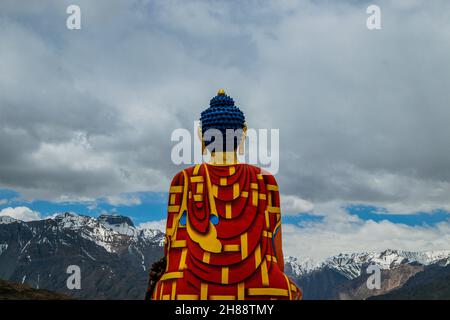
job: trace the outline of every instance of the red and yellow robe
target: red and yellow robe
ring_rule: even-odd
[[[262,175],[261,169],[247,164],[219,165],[201,164],[182,171],[175,176],[170,187],[165,249],[167,269],[158,282],[152,295],[152,299],[202,300],[289,299],[301,299],[301,292],[284,273],[283,259],[281,250],[280,209],[278,187],[273,176],[267,173]]]

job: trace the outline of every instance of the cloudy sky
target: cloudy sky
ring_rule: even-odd
[[[131,215],[136,222],[157,226],[163,225],[168,186],[173,175],[183,168],[170,161],[172,131],[177,128],[193,130],[192,125],[218,88],[224,88],[245,113],[250,128],[280,128],[280,167],[277,176],[283,198],[285,254],[318,259],[337,253],[392,248],[415,250],[449,249],[450,236],[450,4],[447,0],[335,1],[316,0],[230,1],[111,0],[27,1],[1,0],[0,8],[0,214],[32,220],[66,210],[95,216],[103,212]],[[81,30],[66,29],[66,7],[75,3],[81,7]],[[380,5],[382,29],[370,31],[366,28],[367,8],[372,3]]]

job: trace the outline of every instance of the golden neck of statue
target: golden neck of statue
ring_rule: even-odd
[[[216,165],[231,165],[239,163],[236,151],[232,151],[228,152],[214,152],[211,154],[211,158],[209,162],[209,164]]]

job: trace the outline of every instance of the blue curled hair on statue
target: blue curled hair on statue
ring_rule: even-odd
[[[236,151],[241,141],[243,135],[243,131],[246,127],[244,114],[235,104],[234,100],[230,97],[221,89],[216,96],[210,100],[210,106],[201,113],[200,121],[203,140],[206,147],[209,151]],[[214,142],[217,136],[221,136],[222,140],[222,144],[221,146]]]

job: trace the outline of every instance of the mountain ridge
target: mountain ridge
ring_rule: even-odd
[[[286,271],[304,292],[304,299],[308,300],[325,299],[370,299],[378,296],[390,298],[389,293],[401,289],[413,278],[431,269],[441,269],[450,266],[450,250],[442,250],[415,252],[409,251],[388,249],[377,253],[364,253],[341,254],[327,258],[321,263],[313,265],[306,263],[306,267],[294,257],[287,257],[285,265]],[[380,288],[369,289],[367,282],[372,273],[368,267],[373,265],[378,266],[380,271]],[[408,296],[409,292],[405,289],[402,296]],[[434,272],[431,277],[437,277],[438,273]],[[413,285],[411,290],[416,290]]]
[[[69,300],[73,299],[70,296],[53,292],[47,290],[31,288],[30,286],[25,285],[13,282],[0,279],[0,300]]]
[[[0,215],[0,278],[69,295],[81,299],[143,299],[148,279],[147,269],[154,262],[163,256],[164,233],[157,230],[136,227],[129,217],[118,215],[101,215],[97,218],[66,212],[49,218],[27,222]],[[431,277],[438,277],[440,268],[450,267],[450,250],[439,250],[418,252],[390,249],[379,252],[343,253],[328,258],[318,263],[310,259],[300,259],[289,256],[285,257],[285,271],[303,290],[305,299],[369,299],[376,296],[390,298],[389,293],[399,290],[415,277],[425,272]],[[76,265],[80,267],[82,276],[81,290],[68,290],[66,283],[68,276],[66,270],[69,265]],[[376,290],[368,290],[366,282],[370,275],[367,271],[368,265],[377,265],[381,271],[381,288]]]
[[[305,262],[298,262],[298,258],[290,256],[285,257],[285,263],[290,265],[294,275],[298,277],[306,275],[316,270],[327,267],[335,270],[347,278],[352,279],[359,277],[362,271],[362,267],[371,264],[378,265],[383,271],[405,263],[411,263],[416,262],[425,265],[439,263],[444,266],[450,264],[450,250],[411,251],[391,249],[387,249],[380,252],[365,252],[346,254],[342,253],[327,258],[323,261],[319,263],[311,263],[310,259]]]
[[[140,230],[119,216],[113,216],[112,220],[104,217],[96,218],[66,212],[47,219],[26,222],[15,219],[2,217],[0,221],[0,245],[1,249],[0,258],[0,278],[28,285],[38,289],[43,288],[84,299],[143,299],[148,280],[147,269],[154,261],[159,259],[163,254],[164,235],[161,231],[148,229]],[[69,276],[67,270],[70,265],[79,266],[81,271],[81,290],[69,290],[66,283]]]

